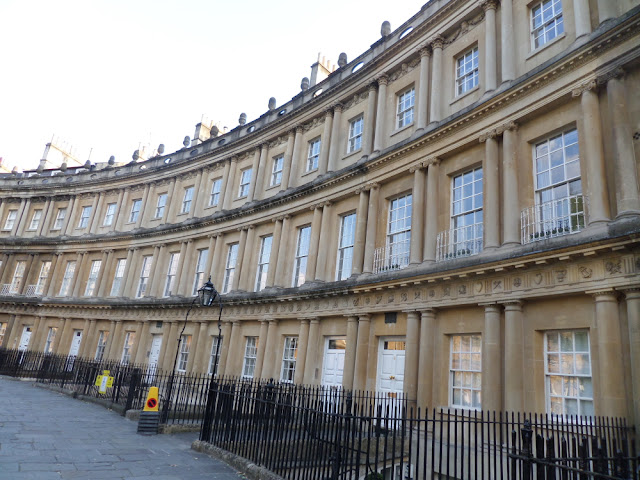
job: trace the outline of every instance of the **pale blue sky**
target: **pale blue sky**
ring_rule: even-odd
[[[346,52],[350,61],[379,39],[381,22],[389,19],[393,31],[417,12],[427,0],[369,1],[327,0],[320,2],[301,2],[293,0],[262,1],[138,0],[0,0],[0,155],[9,167],[36,168],[46,144],[54,133],[74,145],[80,159],[86,160],[92,147],[91,161],[106,161],[111,154],[119,161],[128,161],[140,142],[150,144],[153,149],[163,142],[168,152],[181,148],[183,136],[191,136],[202,115],[231,128],[236,127],[240,112],[246,112],[250,122],[266,111],[269,97],[274,96],[280,106],[298,93],[301,78],[310,75],[310,67],[320,52],[336,64],[339,52]]]

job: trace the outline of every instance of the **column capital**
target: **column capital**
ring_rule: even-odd
[[[375,190],[379,189],[380,185],[379,183],[373,182],[371,183],[369,183],[365,188],[368,190]]]
[[[423,308],[419,309],[419,311],[422,315],[423,316],[435,316],[438,310],[439,309],[431,307],[429,308]]]
[[[277,326],[279,322],[279,319],[273,318],[269,319],[268,320],[269,326]]]
[[[325,114],[325,118],[333,117],[333,107],[329,107],[324,109]]]
[[[128,247],[127,250],[130,251],[134,252],[140,250],[140,247],[136,247],[138,246],[134,247]]]
[[[631,286],[625,287],[620,287],[616,288],[616,290],[622,292],[625,296],[626,299],[640,299],[640,285],[635,285]]]
[[[441,162],[441,159],[438,157],[431,157],[427,159],[421,164],[425,167],[428,167],[432,165],[435,166],[439,166]]]
[[[606,84],[609,80],[614,79],[623,79],[626,73],[622,67],[617,67],[612,70],[603,74],[599,75],[596,79],[598,85]]]
[[[288,134],[289,139],[293,138],[295,135],[295,128],[288,130],[287,134]]]
[[[498,4],[497,0],[481,0],[480,5],[486,13],[489,10],[493,9],[493,10],[497,9],[497,4]]]
[[[387,75],[385,74],[383,74],[377,77],[376,77],[375,81],[376,81],[378,85],[388,85],[389,79]]]
[[[302,133],[304,130],[304,125],[300,124],[299,124],[294,127],[295,133],[295,135],[302,134]]]
[[[347,322],[356,322],[358,321],[358,317],[354,315],[345,315],[346,319],[347,317]]]
[[[432,53],[429,44],[425,44],[419,47],[418,46],[417,51],[421,58],[426,57],[430,57]]]
[[[238,157],[236,156],[232,156],[229,160],[230,163],[237,163],[238,159]]]
[[[501,308],[500,305],[496,302],[488,302],[484,303],[478,303],[479,306],[484,307],[486,313],[487,312],[499,312]]]
[[[334,104],[332,108],[333,108],[334,114],[336,111],[341,112],[342,112],[343,108],[343,104],[339,102],[335,104]]]
[[[505,307],[505,311],[521,311],[524,303],[522,300],[518,299],[509,299],[511,300],[500,301],[499,304]]]
[[[590,80],[586,81],[572,90],[572,97],[579,97],[584,93],[593,90],[595,91],[597,88],[597,83],[595,78]]]
[[[439,34],[436,35],[430,39],[429,43],[432,49],[442,49],[445,40],[444,36],[443,36]]]
[[[427,167],[424,164],[424,162],[420,162],[420,163],[415,164],[410,167],[409,170],[410,173],[414,173],[417,171],[423,170],[423,169]]]
[[[517,131],[519,127],[518,123],[514,121],[510,121],[500,126],[496,129],[496,133],[499,135],[508,130],[511,131]]]
[[[86,250],[82,250],[77,252],[78,255],[82,255],[83,256],[87,254],[89,252]]]
[[[498,134],[497,129],[493,129],[482,133],[479,137],[479,143],[483,143],[490,139],[495,139]]]
[[[103,249],[101,252],[101,253],[106,254],[110,254],[114,252],[114,250],[112,249]]]
[[[618,292],[612,288],[602,288],[604,289],[585,291],[586,294],[594,297],[595,301],[617,301]]]
[[[377,82],[372,82],[368,84],[368,90],[369,92],[373,92],[377,91],[378,87],[379,86],[375,83]]]
[[[362,314],[358,315],[358,321],[361,322],[369,322],[371,319],[371,315],[369,314]]]

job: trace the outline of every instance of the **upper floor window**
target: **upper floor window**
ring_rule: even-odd
[[[181,213],[187,213],[190,211],[193,198],[194,188],[195,187],[189,187],[184,190],[183,202],[182,203]]]
[[[535,169],[536,175],[535,180],[536,202],[543,203],[582,193],[580,174],[580,165],[577,130],[573,129],[549,138],[535,145]]]
[[[154,218],[159,219],[163,217],[164,215],[165,210],[168,196],[168,194],[164,193],[158,195]]]
[[[296,287],[305,283],[307,263],[310,245],[310,240],[311,226],[306,226],[298,229],[298,233],[297,244],[295,254],[293,286]]]
[[[545,0],[534,5],[531,9],[531,28],[532,48],[536,49],[562,34],[564,30],[561,0]]]
[[[478,47],[474,47],[456,59],[456,94],[460,95],[472,89],[478,85],[479,79],[478,54]]]
[[[594,412],[593,402],[594,398],[591,370],[589,335],[587,331],[566,331],[564,332],[550,332],[545,334],[545,379],[547,412],[552,414],[566,416],[570,415],[593,416]]]
[[[216,206],[220,203],[220,198],[222,179],[217,179],[213,181],[212,186],[209,202],[209,206]]]
[[[83,206],[82,209],[80,218],[78,226],[78,228],[86,228],[88,225],[92,210],[92,206]]]
[[[37,282],[35,289],[35,295],[42,295],[44,292],[44,287],[46,283],[47,279],[49,275],[51,265],[51,261],[43,261],[41,267]]]
[[[238,243],[234,243],[229,245],[224,278],[223,285],[222,293],[227,293],[231,290],[233,282],[237,260],[239,245]]]
[[[257,350],[259,342],[259,338],[254,336],[246,337],[246,342],[244,358],[242,374],[242,377],[247,378],[253,378],[255,370],[256,361],[257,357]]]
[[[184,372],[187,368],[190,349],[192,339],[192,335],[183,335],[181,339],[180,346],[180,354],[178,363],[177,367],[177,371]]]
[[[353,119],[350,123],[349,132],[347,153],[355,152],[361,148],[363,127],[363,116],[361,115]]]
[[[241,174],[238,197],[244,197],[248,196],[251,180],[252,173],[252,169],[250,168],[242,171]]]
[[[450,364],[450,402],[451,406],[456,407],[479,409],[481,408],[481,379],[482,371],[481,367],[482,349],[482,341],[480,335],[455,335],[451,337]]]
[[[107,206],[107,211],[104,216],[104,221],[102,222],[102,226],[107,227],[113,225],[113,220],[115,219],[116,215],[116,210],[117,204],[115,203],[109,203]]]
[[[285,341],[284,345],[281,378],[281,382],[293,383],[295,374],[296,361],[297,355],[298,337],[285,337]]]
[[[411,88],[398,96],[397,117],[397,128],[401,128],[410,124],[413,122],[415,94],[415,88],[411,86]]]
[[[151,268],[152,256],[144,256],[142,260],[142,264],[140,276],[138,284],[138,288],[136,294],[136,298],[140,298],[145,295]]]
[[[198,250],[198,256],[196,266],[194,281],[192,292],[194,296],[198,294],[198,289],[204,284],[205,271],[209,250],[206,248]]]
[[[17,216],[17,210],[13,209],[8,211],[7,217],[4,225],[3,230],[12,230],[15,224],[15,223]]]
[[[262,237],[261,242],[260,252],[258,260],[257,273],[256,278],[255,291],[259,291],[265,288],[266,284],[271,251],[273,236],[269,235],[269,236]]]
[[[140,212],[142,201],[142,199],[134,199],[132,203],[129,219],[129,223],[133,223],[137,222]]]
[[[69,292],[74,274],[75,273],[76,261],[68,261],[66,265],[65,271],[63,277],[59,293],[59,296],[68,296],[70,292]]]
[[[41,219],[42,215],[42,210],[40,209],[35,209],[33,213],[29,227],[29,230],[37,230],[40,224]]]
[[[352,271],[353,251],[355,240],[355,234],[356,214],[352,213],[341,217],[341,225],[338,250],[337,267],[337,272],[336,274],[337,280],[343,280],[350,277]]]
[[[94,295],[97,281],[101,266],[101,260],[94,260],[91,264],[90,271],[85,290],[85,296],[90,296]]]
[[[26,265],[26,261],[18,261],[15,268],[14,273],[10,287],[9,294],[16,294],[20,291],[23,281]]]
[[[62,228],[66,215],[67,209],[65,208],[59,208],[57,212],[56,216],[52,230],[59,230]]]
[[[121,287],[123,281],[126,264],[126,258],[122,258],[117,260],[114,277],[110,294],[110,296],[119,296]]]
[[[174,288],[175,281],[180,255],[180,253],[170,253],[169,263],[163,296],[168,297],[175,293]]]
[[[412,205],[412,195],[408,194],[391,200],[389,204],[388,231],[386,242],[387,252],[385,260],[386,265],[390,268],[401,268],[409,264],[409,260],[411,229]]]
[[[284,160],[284,155],[279,155],[273,159],[272,172],[270,182],[270,186],[280,185],[282,181],[283,170]]]
[[[319,158],[321,142],[320,137],[309,142],[308,154],[307,161],[307,166],[306,171],[309,172],[317,169],[318,167]]]
[[[452,237],[449,241],[452,251],[446,253],[458,255],[476,254],[482,251],[483,241],[483,172],[481,167],[456,176],[452,180],[452,210],[451,223],[453,231],[451,233]]]

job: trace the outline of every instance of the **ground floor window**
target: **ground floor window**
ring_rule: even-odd
[[[190,335],[184,335],[181,337],[179,357],[178,362],[177,371],[184,372],[186,371],[190,349],[191,342],[192,336]]]
[[[222,343],[220,343],[220,349],[218,349],[218,338],[216,335],[213,339],[211,352],[208,371],[209,375],[213,375],[214,365],[216,366],[216,376],[220,375],[219,374],[219,367],[220,351],[222,348]],[[222,342],[222,337],[220,337],[220,342]]]
[[[133,346],[135,339],[135,332],[126,332],[125,340],[124,343],[121,363],[128,364],[131,360],[131,355]]]
[[[477,409],[481,409],[481,357],[482,341],[480,335],[455,335],[451,337],[450,358],[450,402],[451,406],[456,407]]]
[[[104,355],[107,342],[109,335],[109,331],[100,331],[97,347],[95,355],[95,361],[102,361]]]
[[[282,366],[281,381],[291,383],[293,383],[294,379],[297,355],[298,337],[285,337]]]
[[[44,349],[45,354],[46,353],[53,353],[53,346],[57,331],[57,327],[50,327],[48,331],[47,337]]]
[[[255,370],[257,355],[257,350],[259,341],[258,337],[247,337],[245,351],[242,376],[245,378],[253,378]]]
[[[4,339],[6,331],[6,328],[7,324],[5,323],[0,323],[0,346],[4,346]]]

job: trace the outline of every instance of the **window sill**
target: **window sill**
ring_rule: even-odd
[[[552,45],[566,38],[566,34],[562,32],[562,34],[556,37],[543,45],[532,51],[525,57],[525,61],[527,61],[528,60]]]
[[[218,204],[214,204],[216,205],[207,205],[205,208],[204,206],[204,210],[212,209],[218,207]]]
[[[314,174],[318,172],[318,168],[315,168],[315,169],[307,171],[306,171],[300,176],[302,177]]]
[[[280,186],[281,188],[281,183],[275,185],[271,185],[264,190],[267,191],[279,188]]]
[[[236,200],[247,199],[248,197],[248,195],[244,195],[236,197],[235,201]]]
[[[412,122],[402,127],[397,129],[389,135],[392,137],[401,133],[414,126],[414,122]]]
[[[479,91],[480,87],[479,83],[478,85],[456,97],[452,100],[451,100],[449,104],[452,105],[468,96],[473,93]]]
[[[189,212],[181,212],[176,215],[178,217],[186,215],[188,215]]]
[[[342,160],[345,160],[358,154],[362,152],[362,148],[359,148],[359,149],[349,152],[343,157],[342,156]]]
[[[161,217],[156,217],[149,220],[151,222],[160,221],[161,219]]]
[[[446,413],[448,409],[451,415],[455,415],[456,410],[457,411],[462,412],[480,412],[482,411],[481,407],[480,409],[471,407],[455,406],[451,405],[447,406],[441,406],[437,408],[441,410]]]

